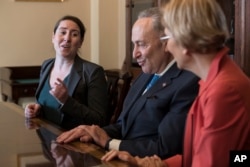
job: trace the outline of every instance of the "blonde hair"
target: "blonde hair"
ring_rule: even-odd
[[[188,49],[200,53],[207,53],[212,52],[221,48],[229,36],[226,20],[225,16],[221,8],[218,3],[214,0],[170,0],[162,9],[164,14],[163,15],[163,23],[168,30],[176,41],[183,46]]]

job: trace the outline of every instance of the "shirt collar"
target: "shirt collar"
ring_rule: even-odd
[[[159,74],[154,74],[159,76],[160,76],[160,77],[166,73],[164,72],[166,72],[171,68],[169,67],[173,67],[171,66],[175,63],[175,59],[174,59],[169,63],[168,64],[164,70],[162,70],[164,71]]]

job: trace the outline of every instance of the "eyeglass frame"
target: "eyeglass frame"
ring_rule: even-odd
[[[160,37],[160,39],[161,41],[170,39],[171,37],[171,35],[165,35],[167,36]]]

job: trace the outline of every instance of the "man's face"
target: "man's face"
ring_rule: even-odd
[[[164,51],[165,47],[165,44],[160,41],[160,33],[156,32],[153,28],[152,18],[141,18],[136,21],[132,29],[132,41],[134,45],[133,53],[133,57],[141,67],[143,72],[146,73],[161,73],[165,68],[167,63],[168,57],[167,55],[166,57],[166,52]]]

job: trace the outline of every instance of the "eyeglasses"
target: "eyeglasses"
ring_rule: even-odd
[[[165,35],[167,36],[160,37],[160,40],[164,41],[162,40],[167,40],[171,38],[171,36],[169,35]]]

